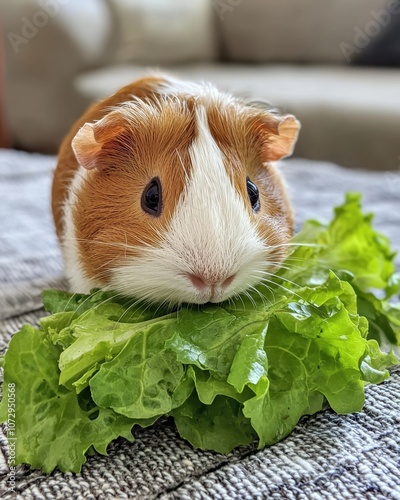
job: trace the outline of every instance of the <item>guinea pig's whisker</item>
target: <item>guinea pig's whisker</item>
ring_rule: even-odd
[[[256,306],[254,299],[251,296],[249,292],[246,290],[245,289],[242,293],[242,296],[246,297],[250,301],[254,308],[255,310]],[[244,307],[245,309],[245,304]]]
[[[314,303],[306,301],[301,295],[292,290],[285,287],[284,286],[272,281],[265,278],[264,279],[264,280],[260,282],[260,286],[266,286],[264,282],[265,281],[274,285],[278,286],[285,291],[286,291],[290,294],[292,294],[298,298],[302,301],[306,303],[316,310],[318,310],[318,308]]]
[[[118,293],[115,294],[111,296],[106,299],[105,299],[95,306],[96,307],[102,306],[108,302],[112,302],[115,298],[122,296]],[[86,318],[89,313],[90,313],[91,309],[86,310],[88,311],[84,311],[80,317],[83,321]],[[87,300],[90,300],[91,296],[90,294],[89,296],[82,304],[86,303]]]
[[[227,301],[229,306],[230,307],[232,307],[236,312],[236,305],[233,297],[228,297]]]
[[[291,294],[295,294],[295,292],[281,284],[267,278],[262,278],[260,282],[261,287],[262,286],[265,286],[265,283],[269,283],[274,286],[276,286],[290,293]]]
[[[272,261],[268,261],[269,264],[278,268],[278,270],[273,272],[275,276],[277,272],[279,269],[284,269],[290,271],[296,271],[296,270],[300,272],[302,271],[302,263],[308,263],[310,262],[305,259],[299,259],[299,261],[297,262],[292,263],[285,261],[284,262],[284,263]]]
[[[249,290],[256,294],[256,296],[260,298],[262,302],[264,307],[269,307],[267,306],[271,304],[271,301],[256,288],[255,286],[251,285],[250,287],[249,285]]]
[[[236,294],[234,297],[239,300],[240,300],[244,309],[245,309],[245,304],[242,297],[242,293],[238,293],[240,294]]]
[[[122,321],[122,319],[125,315],[136,307],[136,309],[134,312],[140,311],[143,313],[148,310],[151,305],[151,303],[147,303],[140,298],[135,300],[132,303],[124,312],[119,319],[119,321]]]
[[[279,268],[280,269],[291,270],[293,267],[292,268],[285,264],[283,264],[279,262],[268,261],[269,264],[271,264],[271,266],[275,266]]]
[[[148,307],[154,303],[154,296],[152,292],[152,288],[150,291],[148,284],[144,284],[139,286],[135,283],[134,290],[134,295],[140,296],[141,301],[148,304]],[[168,294],[162,302],[158,304],[158,307],[154,314],[155,317],[160,308],[164,306],[168,307],[168,309],[176,309],[176,304],[180,303],[185,301],[185,297],[183,293],[181,297],[176,298],[176,292]],[[126,296],[126,285],[121,288]]]
[[[155,318],[159,310],[165,307],[168,309],[172,309],[174,308],[174,304],[171,303],[171,301],[165,300],[163,300],[158,306],[153,315],[153,318]],[[151,305],[150,303],[149,305]]]
[[[310,259],[305,257],[298,257],[290,255],[282,262],[285,265],[290,265],[294,266],[298,263],[307,263],[307,267],[309,267]],[[276,264],[280,264],[279,262],[275,262]]]
[[[79,238],[75,238],[69,237],[71,238],[64,238],[66,239],[84,243],[88,243],[98,245],[113,247],[121,248],[122,247],[124,249],[126,245],[125,243],[112,243],[106,242],[90,239]]]
[[[251,285],[247,287],[249,288],[247,289],[251,290],[257,294],[260,298],[264,306],[269,305],[271,305],[271,301],[261,293],[258,289]]]
[[[243,292],[245,296],[249,299],[255,310],[257,308],[256,303],[254,299],[250,293],[249,292],[247,288],[246,290],[243,291],[245,292]],[[249,289],[249,286],[248,287]]]
[[[280,262],[268,261],[269,267],[277,268],[271,273],[275,275],[281,269],[283,269],[289,271],[297,270],[301,270],[300,264],[296,263],[292,264],[288,263],[285,262],[284,264]]]
[[[153,314],[153,320],[157,315],[158,311],[164,307],[170,308],[169,306],[169,302],[167,300],[163,300],[157,307],[154,313]],[[151,305],[150,303],[149,306]]]
[[[185,180],[187,181],[189,180],[189,176],[186,168],[183,161],[181,156],[178,150],[176,150],[176,153],[178,157],[185,175]]]
[[[73,293],[68,301],[65,306],[63,312],[65,312],[68,306],[75,297],[81,294],[76,292],[77,293]],[[102,305],[104,303],[117,297],[120,294],[116,294],[111,297],[107,299],[106,299],[98,305]],[[83,301],[80,305],[84,305],[85,303],[91,299],[92,295],[90,294],[88,294],[88,295]],[[82,315],[88,312],[89,311],[85,311]]]
[[[93,244],[113,247],[120,248],[126,251],[129,250],[135,253],[144,249],[140,246],[136,245],[130,245],[126,243],[112,243],[95,240],[91,239],[75,238],[65,238],[67,239],[80,242],[84,242]],[[138,239],[138,241],[143,247],[152,248],[154,247],[148,242],[143,241],[145,240]],[[125,237],[126,239],[126,234]]]
[[[261,284],[269,291],[272,296],[274,303],[276,300],[274,290],[271,286],[269,286],[264,283],[262,278],[261,277],[261,281],[259,276],[254,275],[253,278],[257,280],[260,280],[259,284]],[[272,304],[271,300],[269,300],[268,298],[268,300],[272,306]],[[260,290],[259,293],[261,294]]]
[[[119,258],[118,254],[117,256],[104,262],[101,266],[98,267],[99,270],[103,270],[101,271],[96,273],[98,277],[106,277],[108,273],[108,269],[103,271],[104,268],[106,268],[112,263]]]
[[[266,283],[270,283],[273,285],[277,286],[287,292],[301,298],[302,297],[294,292],[294,291],[272,281],[265,278],[261,282],[260,280],[259,286],[265,287],[268,288],[266,284]]]
[[[73,299],[78,295],[80,294],[76,293],[73,293],[67,302],[64,307],[63,312],[66,312],[67,308]],[[84,299],[86,300],[83,303],[87,300],[88,299]]]
[[[285,264],[283,264],[287,267],[283,267],[283,268],[293,272],[294,271],[298,271],[296,272],[301,273],[304,269],[309,268],[310,261],[306,259],[296,259],[295,261],[291,262],[285,262]]]
[[[122,322],[122,318],[126,315],[129,313],[127,312],[134,310],[134,312],[138,311],[142,313],[144,313],[152,306],[151,297],[146,297],[144,292],[142,292],[140,297],[141,298],[137,299],[131,304],[129,306],[123,313],[120,317],[117,322]],[[127,295],[125,291],[124,290],[123,296],[127,297]],[[136,306],[136,311],[134,309]]]
[[[234,294],[229,300],[233,301],[232,302],[232,306],[236,312],[237,308],[238,310],[238,298],[240,294]]]
[[[300,285],[292,281],[287,278],[280,276],[279,275],[278,279],[285,281],[290,284],[294,286],[301,287]],[[267,271],[256,271],[257,273],[269,276],[273,278],[274,277],[276,277],[276,275]],[[278,284],[277,282],[276,284]]]
[[[140,306],[142,302],[143,305],[143,301],[141,299],[137,299],[139,300],[136,300],[122,313],[116,322],[115,329],[119,323],[123,322],[122,319],[125,316],[137,306],[138,306],[136,310],[132,311],[135,312],[136,312],[140,310]],[[144,312],[143,313],[149,308],[151,304],[149,304],[140,312]]]
[[[286,243],[275,245],[269,245],[268,248],[272,248],[272,249],[276,248],[285,247],[305,247],[318,248],[323,247],[325,246],[320,244],[306,243],[298,243],[292,242],[294,243]]]

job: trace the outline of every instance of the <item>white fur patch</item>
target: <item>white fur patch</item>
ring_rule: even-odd
[[[210,104],[222,103],[220,105],[227,105],[231,103],[236,103],[237,99],[230,94],[219,91],[215,86],[208,82],[204,82],[198,83],[170,78],[166,81],[162,81],[155,90],[158,93],[162,95],[170,95],[188,97],[195,97],[197,103],[202,105],[207,109]]]
[[[160,248],[144,248],[141,257],[133,259],[127,264],[114,269],[110,287],[126,294],[153,301],[177,303],[184,302],[204,303],[209,301],[218,302],[242,291],[259,280],[252,275],[266,268],[266,247],[251,223],[250,216],[243,199],[235,189],[225,169],[223,154],[212,137],[208,125],[206,108],[199,104],[196,110],[197,136],[189,151],[192,165],[190,177],[182,194]],[[215,287],[214,292],[209,289],[201,291],[194,287],[187,275],[189,273],[203,276],[211,280],[222,281],[235,274],[235,278],[227,288]]]
[[[72,290],[78,293],[88,293],[90,289],[100,286],[99,283],[89,279],[85,274],[79,257],[79,253],[72,213],[77,200],[77,195],[90,172],[80,166],[76,172],[69,189],[69,195],[64,205],[63,214],[65,228],[61,247],[63,255],[65,267],[65,274],[71,285]]]

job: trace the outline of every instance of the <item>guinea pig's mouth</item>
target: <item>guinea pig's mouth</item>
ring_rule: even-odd
[[[196,292],[194,289],[192,294],[188,295],[184,302],[201,305],[208,303],[220,303],[228,299],[232,294],[227,294],[223,292],[213,290],[209,291]]]

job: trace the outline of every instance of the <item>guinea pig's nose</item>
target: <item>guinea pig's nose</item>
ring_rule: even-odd
[[[222,282],[221,287],[224,288],[228,287],[231,284],[235,277],[235,275],[231,275]]]
[[[232,275],[222,281],[218,279],[213,280],[205,279],[203,276],[189,273],[188,276],[190,280],[195,287],[201,291],[210,286],[220,285],[222,289],[225,288],[231,284],[235,276],[236,275]]]
[[[207,287],[207,285],[202,277],[194,274],[189,273],[188,276],[190,280],[195,287],[196,288],[200,290],[205,290],[203,289]]]

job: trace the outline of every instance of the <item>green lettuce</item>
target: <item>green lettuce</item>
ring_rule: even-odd
[[[259,448],[274,444],[289,434],[303,415],[309,415],[329,407],[339,414],[362,410],[365,384],[383,382],[389,375],[387,368],[399,362],[390,348],[400,344],[400,305],[395,302],[400,286],[389,241],[373,229],[371,216],[362,213],[359,195],[348,195],[345,204],[335,209],[335,218],[328,224],[308,220],[293,240],[293,250],[280,270],[268,282],[260,284],[253,293],[218,305],[208,304],[197,309],[166,310],[155,306],[140,306],[114,293],[95,290],[87,296],[49,289],[43,293],[44,308],[51,314],[41,319],[39,329],[27,325],[14,335],[2,363],[4,373],[3,398],[0,404],[0,421],[8,422],[8,402],[15,395],[15,413],[16,463],[25,463],[49,473],[56,467],[63,471],[79,472],[87,454],[95,452],[106,454],[108,444],[119,436],[132,441],[134,425],[147,427],[166,414],[173,418],[179,434],[195,447],[228,454],[233,448],[258,440]]]

